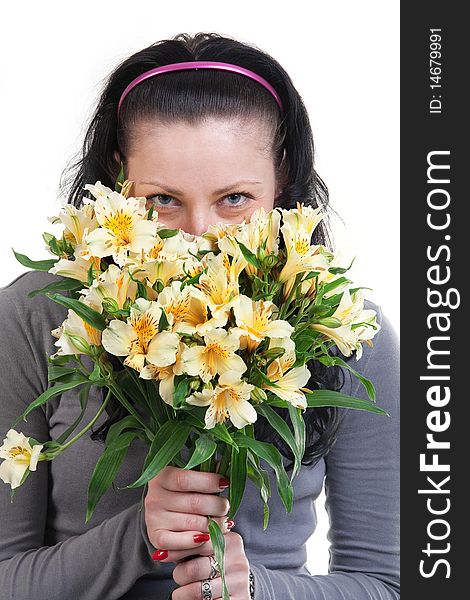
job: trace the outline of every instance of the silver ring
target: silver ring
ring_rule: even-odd
[[[201,583],[202,600],[212,600],[212,591],[211,586],[210,579],[203,579]]]
[[[209,579],[213,579],[219,575],[220,573],[219,566],[216,560],[214,555],[210,555],[209,557],[211,568],[211,572],[209,576]]]

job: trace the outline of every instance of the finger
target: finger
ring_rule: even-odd
[[[175,532],[165,529],[152,531],[149,537],[150,541],[156,548],[168,550],[183,550],[195,548],[199,548],[203,543],[208,542],[210,538],[209,533],[196,531],[189,531]]]
[[[172,575],[175,582],[180,586],[184,586],[190,583],[200,581],[209,578],[211,571],[211,563],[209,555],[205,556],[199,556],[186,561],[179,562],[174,569]]]
[[[202,581],[197,581],[175,589],[172,594],[172,600],[189,600],[195,598],[202,598]],[[210,588],[212,598],[217,599],[222,598],[222,582],[220,577],[216,577],[205,584]]]
[[[208,494],[193,492],[183,492],[175,493],[162,489],[160,494],[159,501],[160,507],[164,507],[166,511],[174,512],[216,516],[222,517],[228,513],[229,509],[229,500],[222,496],[217,496],[213,494]]]
[[[179,531],[200,532],[209,532],[208,525],[209,521],[207,516],[169,511],[164,511],[159,513],[158,517],[155,521],[155,529],[152,529],[152,514],[148,517],[150,524],[150,530],[154,531],[163,527],[158,526],[159,523],[164,523],[164,528],[175,532]],[[227,533],[233,528],[235,521],[227,520],[226,516],[220,517],[210,517],[218,524],[223,534]]]
[[[177,562],[192,556],[209,556],[214,554],[214,550],[211,541],[208,541],[195,548],[191,549],[183,550],[165,550],[166,553],[163,558],[158,558],[159,562]]]
[[[203,472],[187,469],[183,469],[178,467],[168,466],[165,478],[162,477],[161,486],[170,491],[191,491],[209,493],[217,493],[227,488],[228,484],[220,485],[222,479],[226,479],[219,474],[208,472]]]

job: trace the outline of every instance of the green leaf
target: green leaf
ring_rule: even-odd
[[[26,255],[18,253],[12,248],[12,250],[16,258],[23,266],[37,270],[45,271],[49,271],[53,267],[57,261],[57,259],[44,260],[38,261],[34,261],[28,258]]]
[[[255,440],[239,432],[235,432],[234,437],[237,444],[241,447],[245,447],[250,449],[269,464],[273,469],[276,477],[277,489],[280,497],[287,511],[292,512],[293,494],[293,489],[284,467],[281,454],[277,448],[268,443]]]
[[[236,239],[237,242],[239,246],[244,257],[247,261],[249,263],[258,269],[262,269],[262,265],[260,261],[254,253],[243,244],[243,243]]]
[[[307,402],[309,407],[328,406],[333,406],[363,410],[390,416],[387,412],[370,401],[355,397],[350,396],[342,393],[330,390],[315,390],[309,393],[306,393]]]
[[[46,294],[50,299],[72,310],[81,318],[97,330],[102,331],[106,328],[107,324],[105,318],[98,312],[94,310],[82,302],[78,300],[60,295],[61,294]]]
[[[294,406],[288,402],[288,408],[290,417],[294,430],[295,439],[298,449],[299,454],[301,458],[299,464],[295,463],[291,479],[300,471],[301,465],[301,461],[305,453],[306,437],[306,428],[302,409]]]
[[[64,291],[77,290],[83,287],[83,283],[75,279],[68,279],[68,278],[61,281],[51,283],[44,287],[40,289],[34,290],[27,294],[30,298],[34,297],[40,294],[46,294],[53,291]]]
[[[227,443],[232,446],[238,447],[235,440],[229,432],[226,426],[222,423],[218,423],[210,430],[212,435],[218,439]]]
[[[119,193],[121,193],[122,189],[125,179],[125,174],[124,165],[122,161],[121,161],[120,165],[121,163],[120,171],[116,180],[115,185],[115,191]]]
[[[337,267],[331,267],[327,270],[331,273],[334,274],[343,274],[347,271],[350,270],[356,258],[357,257],[354,257],[351,262],[349,266],[345,268]]]
[[[86,518],[86,524],[90,520],[96,506],[100,499],[110,486],[113,481],[128,450],[129,446],[136,436],[136,432],[126,432],[113,439],[112,443],[107,447],[99,459],[93,472],[88,488]]]
[[[72,425],[65,431],[56,440],[57,444],[62,445],[66,440],[69,436],[76,428],[81,421],[83,417],[88,403],[89,393],[91,385],[85,385],[80,392],[79,398],[81,409],[81,411],[79,415]]]
[[[31,403],[28,407],[16,420],[11,428],[15,428],[16,424],[22,419],[27,422],[26,416],[36,408],[46,403],[49,399],[77,386],[85,383],[89,383],[87,378],[79,373],[75,373],[68,376],[68,381],[55,384],[55,385],[49,388]]]
[[[178,234],[178,229],[170,229],[164,228],[156,231],[157,235],[162,239],[166,239],[172,237],[173,237]]]
[[[301,450],[294,436],[289,427],[282,417],[272,409],[270,405],[263,403],[265,404],[255,405],[255,410],[264,417],[265,417],[273,428],[286,442],[292,451],[295,460],[294,473],[297,473],[300,469],[303,456],[300,451]]]
[[[229,507],[228,518],[233,519],[235,516],[241,503],[246,485],[247,469],[247,449],[242,447],[237,450],[236,448],[232,447],[230,467]]]
[[[50,365],[48,368],[48,381],[59,381],[73,373],[80,373],[79,369],[75,368],[67,368],[62,366],[56,365]]]
[[[158,332],[161,332],[167,329],[169,325],[169,322],[167,318],[165,310],[162,307],[161,315],[159,321],[158,328]]]
[[[188,376],[186,374],[174,376],[174,382],[173,407],[178,408],[185,404],[186,399],[189,395],[189,383]]]
[[[106,437],[106,446],[110,446],[114,441],[114,440],[120,436],[125,429],[135,428],[140,430],[142,426],[135,416],[131,415],[128,415],[112,425],[110,427]]]
[[[187,464],[185,465],[184,469],[191,469],[212,457],[217,448],[217,444],[207,435],[202,435],[196,439],[195,449]]]
[[[366,390],[369,397],[371,401],[376,402],[376,391],[374,385],[371,380],[366,377],[351,367],[349,363],[345,361],[341,358],[336,356],[326,356],[322,357],[318,357],[318,361],[328,366],[335,365],[339,365],[345,368],[351,372],[363,385]]]
[[[266,530],[269,520],[269,510],[268,499],[271,495],[270,481],[267,472],[259,466],[259,458],[248,449],[247,475],[260,490],[260,496],[263,503],[263,529]]]
[[[321,291],[322,298],[324,294],[329,293],[336,288],[346,283],[352,283],[350,282],[352,281],[345,277],[339,277],[339,278],[332,281],[326,284],[322,284]],[[322,301],[327,302],[327,298]],[[340,297],[342,294],[341,292]]]
[[[191,426],[179,420],[172,420],[165,423],[156,434],[149,453],[146,459],[147,466],[145,466],[141,475],[136,481],[125,488],[134,488],[144,485],[170,463],[174,457],[178,454],[185,444],[191,430]],[[169,436],[153,457],[151,453],[154,446],[159,437],[161,431],[165,426],[172,429]]]
[[[214,551],[215,557],[219,567],[222,586],[222,600],[230,600],[229,592],[226,586],[225,575],[224,557],[225,549],[225,540],[223,535],[217,522],[215,521],[209,516],[208,519],[208,527],[210,536]]]

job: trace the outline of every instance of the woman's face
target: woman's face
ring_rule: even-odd
[[[226,223],[241,223],[244,219],[248,220],[252,212],[262,206],[267,212],[273,208],[274,200],[280,191],[277,186],[274,163],[269,151],[267,134],[260,124],[220,119],[212,119],[196,125],[179,122],[169,125],[157,123],[142,123],[135,131],[127,161],[127,179],[134,181],[133,195],[148,197],[147,208],[153,203],[160,222],[170,228],[180,228],[189,233],[199,235],[207,231],[208,226],[219,221]]]

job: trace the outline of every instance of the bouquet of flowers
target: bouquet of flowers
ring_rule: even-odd
[[[248,476],[259,489],[264,511],[264,530],[268,525],[270,488],[269,479],[259,460],[265,461],[275,472],[277,491],[287,511],[291,512],[293,499],[292,478],[299,473],[305,449],[305,425],[303,413],[311,407],[336,406],[388,414],[375,403],[374,384],[329,350],[335,345],[344,356],[361,357],[363,341],[370,345],[379,328],[374,310],[364,310],[364,289],[352,285],[336,256],[323,245],[311,245],[312,232],[325,215],[320,210],[298,203],[295,209],[256,210],[248,223],[211,225],[201,237],[163,227],[153,206],[146,208],[146,198],[129,196],[133,182],[124,180],[122,169],[113,191],[99,182],[85,185],[94,199],[84,197],[81,209],[66,204],[49,222],[64,226],[61,238],[45,232],[43,236],[53,260],[34,261],[12,250],[18,260],[27,267],[59,275],[62,279],[28,295],[44,294],[69,310],[66,320],[51,332],[58,350],[48,358],[50,387],[32,402],[11,427],[0,449],[0,477],[15,491],[37,467],[39,461],[52,460],[87,432],[102,414],[112,394],[125,408],[128,414],[109,428],[103,453],[97,463],[88,487],[86,518],[87,523],[101,497],[111,485],[132,442],[137,436],[150,447],[139,478],[127,488],[143,486],[167,465],[217,472],[230,478],[228,519],[235,517],[243,496]],[[13,429],[19,421],[51,398],[81,385],[81,416],[56,440],[40,442]],[[312,360],[347,368],[367,389],[368,401],[331,390],[305,388],[311,376],[306,363]],[[253,425],[259,416],[266,419],[288,445],[295,460],[291,476],[287,475],[279,450],[273,445],[256,439]],[[104,387],[107,395],[94,418],[69,440],[84,415],[90,386]],[[229,598],[224,576],[224,537],[217,523],[209,517],[209,532],[222,577],[223,599]],[[288,408],[290,425],[274,408]],[[81,358],[89,356],[94,367],[88,369]],[[184,462],[181,453],[186,446],[190,459]],[[121,370],[112,366],[119,360]]]

